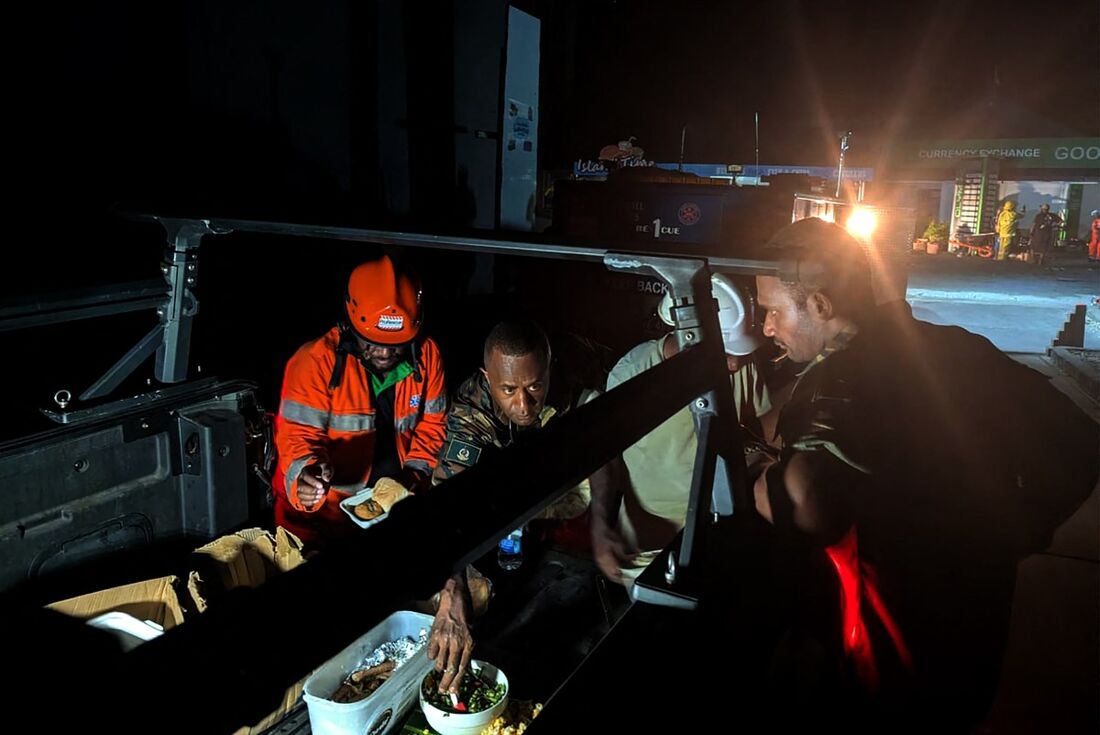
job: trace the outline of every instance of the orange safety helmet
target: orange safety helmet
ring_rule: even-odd
[[[353,331],[367,341],[382,345],[398,345],[410,342],[416,338],[420,328],[422,317],[420,287],[409,275],[397,272],[389,256],[384,256],[380,259],[361,264],[354,269],[349,278],[345,302],[349,324]]]

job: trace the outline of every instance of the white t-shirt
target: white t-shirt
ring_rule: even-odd
[[[686,406],[622,453],[630,477],[630,490],[643,510],[682,527],[686,516],[697,443],[691,410]],[[747,359],[745,365],[731,375],[731,385],[739,418],[754,415],[758,417],[771,410],[769,394],[752,361]],[[671,334],[661,339],[648,341],[637,346],[620,359],[608,376],[607,389],[611,389],[663,361],[664,339],[674,339]],[[628,543],[637,544],[637,539],[622,507],[619,516],[621,532]]]

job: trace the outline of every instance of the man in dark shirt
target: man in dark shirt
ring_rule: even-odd
[[[1031,251],[1032,260],[1039,265],[1043,265],[1047,256],[1052,250],[1057,233],[1062,221],[1059,216],[1051,212],[1049,204],[1043,203],[1040,207],[1039,211],[1035,216],[1030,232],[1029,244]]]
[[[983,338],[955,327],[936,326],[915,320],[904,301],[875,307],[871,294],[869,265],[863,249],[844,229],[816,218],[788,225],[769,241],[769,258],[798,263],[799,283],[757,276],[765,332],[794,362],[807,364],[778,423],[783,445],[780,460],[762,468],[754,487],[757,509],[784,537],[813,545],[828,557],[840,603],[834,640],[849,691],[857,691],[860,707],[840,708],[876,725],[887,712],[892,723],[934,723],[938,730],[972,727],[990,706],[1007,636],[1017,562],[1049,545],[1055,529],[1087,498],[1098,478],[1098,427],[1040,374],[1008,358]]]

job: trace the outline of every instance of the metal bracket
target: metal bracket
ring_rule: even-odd
[[[197,250],[203,235],[230,233],[229,227],[211,225],[209,221],[156,218],[165,229],[170,246],[161,269],[165,284],[154,280],[128,283],[107,287],[67,292],[48,299],[37,297],[0,307],[0,331],[19,329],[156,308],[160,323],[143,337],[86,390],[78,396],[82,402],[106,397],[155,352],[157,356],[154,376],[162,383],[179,383],[186,379],[192,318],[199,312],[199,305],[192,289],[197,283]],[[82,409],[69,410],[70,395],[63,401],[54,399],[61,411],[40,408],[42,413],[58,423],[69,423]]]
[[[149,332],[85,391],[80,396],[80,400],[85,401],[101,398],[111,393],[147,359],[156,352],[155,377],[162,383],[178,383],[186,379],[192,318],[199,312],[199,303],[192,290],[197,282],[198,247],[204,235],[228,232],[221,228],[212,228],[206,220],[182,220],[159,218],[172,247],[167,252],[161,270],[167,285],[167,293],[156,309],[160,323]]]
[[[662,575],[642,575],[631,590],[635,600],[682,609],[698,606],[698,594],[689,589],[690,568],[694,561],[698,537],[708,516],[732,515],[735,509],[749,498],[741,443],[736,430],[736,410],[730,390],[715,301],[712,294],[710,272],[706,262],[700,259],[608,253],[603,260],[609,269],[659,277],[668,284],[672,303],[671,313],[679,349],[704,349],[713,353],[714,376],[711,390],[695,399],[690,405],[694,420],[698,446],[694,465],[685,524],[679,544],[667,549],[667,560]]]
[[[604,256],[604,265],[611,270],[658,277],[668,285],[672,302],[671,314],[674,321],[677,344],[682,349],[701,343],[704,337],[699,316],[698,305],[711,301],[710,284],[710,273],[705,260],[694,258],[676,258],[631,254],[609,253]]]
[[[121,358],[113,365],[96,382],[80,395],[80,400],[85,401],[104,397],[112,391],[157,349],[163,333],[163,325],[158,324]]]
[[[162,383],[177,383],[186,379],[192,323],[193,318],[198,312],[199,304],[191,289],[197,284],[198,266],[198,256],[197,249],[203,236],[210,234],[225,234],[232,230],[211,226],[210,220],[187,220],[167,218],[157,218],[165,229],[171,249],[167,251],[162,270],[169,289],[166,303],[158,312],[164,336],[156,352],[155,378]]]

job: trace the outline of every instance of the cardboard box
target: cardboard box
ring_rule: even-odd
[[[200,613],[204,612],[224,594],[239,587],[257,587],[271,577],[294,569],[305,561],[302,551],[302,541],[281,527],[276,529],[275,535],[258,528],[243,530],[235,534],[219,538],[197,549],[192,556],[193,566],[199,567],[189,573],[187,587],[190,607]],[[285,716],[301,697],[308,674],[303,679],[286,690],[281,705],[259,722],[249,727],[241,727],[233,735],[257,735]]]
[[[151,620],[167,630],[184,622],[184,614],[176,589],[179,579],[173,575],[91,593],[50,604],[47,608],[81,619],[89,619],[108,612],[125,612],[140,620]]]
[[[300,540],[280,527],[274,536],[263,529],[249,529],[217,539],[196,550],[190,559],[197,568],[189,573],[184,598],[188,615],[202,613],[222,595],[238,587],[256,587],[274,575],[293,569],[305,561]],[[108,612],[125,612],[141,620],[149,620],[162,626],[166,631],[184,622],[185,612],[179,592],[180,582],[176,576],[169,576],[91,593],[50,604],[49,608],[80,619],[89,619]],[[284,692],[282,704],[265,718],[251,727],[242,727],[233,735],[257,735],[287,714],[301,696],[307,676]]]

